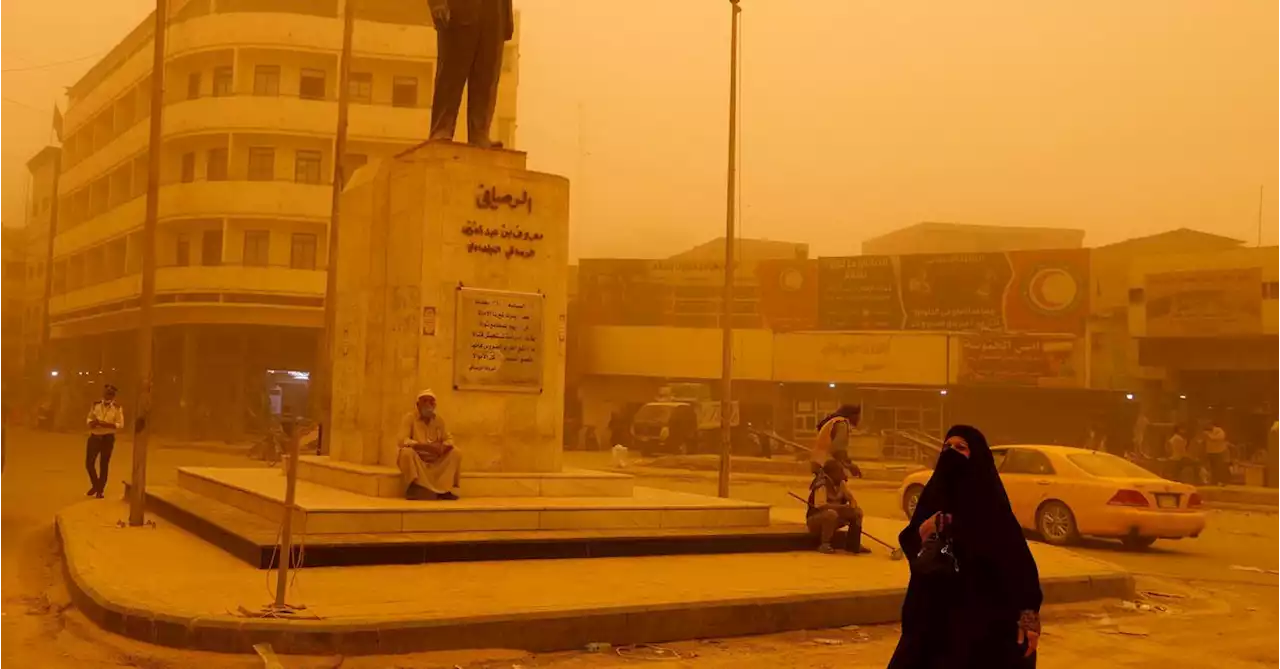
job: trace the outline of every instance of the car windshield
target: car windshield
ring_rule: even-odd
[[[637,423],[659,423],[664,424],[668,422],[672,413],[674,407],[667,405],[660,405],[650,404],[641,407],[635,415],[633,421]]]
[[[1136,478],[1159,479],[1160,477],[1145,469],[1129,461],[1110,454],[1093,452],[1073,454],[1067,456],[1070,461],[1090,475],[1106,478]]]

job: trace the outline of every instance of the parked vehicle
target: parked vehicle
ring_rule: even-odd
[[[658,453],[677,454],[690,454],[717,450],[721,417],[721,403],[710,399],[710,391],[706,384],[685,384],[668,385],[660,391],[658,400],[641,406],[632,419],[631,428],[634,449],[645,455]],[[736,428],[739,423],[739,404],[731,401],[730,425]]]
[[[1194,486],[1167,480],[1125,459],[1106,453],[1068,446],[1015,445],[991,448],[1014,513],[1023,529],[1038,533],[1045,542],[1055,545],[1071,544],[1083,536],[1118,538],[1130,549],[1145,549],[1159,539],[1195,538],[1204,530],[1206,520],[1201,497]],[[904,512],[910,517],[932,472],[926,470],[907,476],[900,490]]]

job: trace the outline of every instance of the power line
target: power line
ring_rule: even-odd
[[[42,64],[25,67],[9,68],[4,68],[0,72],[7,73],[30,71],[45,69],[76,63],[98,57],[104,54],[104,50],[95,53],[73,59]]]
[[[45,113],[49,110],[37,108],[22,102],[6,97],[2,97],[3,102],[15,105],[36,112]]]

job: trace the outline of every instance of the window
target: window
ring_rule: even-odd
[[[249,151],[248,174],[248,179],[255,181],[274,181],[275,151],[273,147],[250,147]]]
[[[343,185],[345,186],[350,180],[355,171],[368,163],[368,157],[364,154],[346,154],[343,159],[342,170]]]
[[[290,268],[312,270],[316,269],[317,239],[315,233],[293,233],[291,240]]]
[[[207,165],[206,176],[209,181],[225,181],[228,177],[228,156],[227,149],[223,148],[214,148],[209,150],[207,158]]]
[[[273,65],[256,65],[254,71],[254,95],[267,96],[279,96],[280,69],[279,66]]]
[[[243,264],[247,266],[268,266],[270,233],[265,230],[247,230],[244,235]]]
[[[1145,293],[1143,288],[1131,288],[1128,292],[1128,299],[1130,304],[1142,304],[1145,300]]]
[[[1263,299],[1274,300],[1280,298],[1280,282],[1272,281],[1270,282],[1263,282],[1262,287]]]
[[[363,72],[351,72],[349,82],[349,94],[351,102],[368,104],[372,102],[372,77],[371,73]]]
[[[416,77],[401,77],[399,76],[394,78],[393,82],[392,99],[392,105],[396,107],[416,107],[418,104],[418,81]]]
[[[316,184],[321,183],[321,155],[319,151],[313,150],[298,150],[296,154],[295,167],[295,182],[300,183]]]
[[[304,99],[325,99],[325,71],[317,69],[303,68],[300,75],[299,90],[299,96]]]
[[[190,248],[190,241],[188,235],[178,235],[176,246],[175,263],[176,267],[187,267],[191,265]]]
[[[1106,478],[1160,479],[1157,475],[1127,460],[1108,453],[1092,452],[1067,455],[1067,459],[1090,475]]]
[[[181,183],[192,183],[195,179],[195,155],[192,151],[182,154],[181,161]]]
[[[215,67],[213,73],[213,88],[212,93],[214,97],[227,96],[233,95],[233,68],[228,66]]]
[[[1053,475],[1054,471],[1047,457],[1042,453],[1027,449],[1018,448],[1009,450],[1007,456],[1000,468],[1000,474],[1006,474]]]
[[[200,97],[201,79],[201,72],[193,72],[188,75],[187,99],[190,100],[196,99]]]
[[[217,266],[221,264],[222,256],[222,239],[223,237],[221,229],[203,230],[201,242],[201,265],[206,266]]]

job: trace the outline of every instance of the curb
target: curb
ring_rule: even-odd
[[[201,617],[138,609],[114,603],[86,583],[65,553],[61,518],[55,525],[67,587],[75,606],[98,625],[111,632],[148,643],[182,649],[229,653],[250,653],[254,644],[269,642],[278,653],[368,655],[484,648],[498,648],[542,652],[581,648],[588,643],[604,641],[617,645],[778,633],[796,630],[898,622],[905,587],[823,595],[795,595],[687,604],[604,608],[425,620],[407,619],[288,620],[243,618],[231,616]],[[1135,590],[1132,575],[1118,571],[1099,575],[1052,577],[1041,581],[1046,603],[1069,603],[1096,599],[1130,597]]]
[[[641,466],[634,466],[623,468],[605,467],[604,471],[626,474],[638,477],[684,479],[689,480],[718,480],[718,472],[702,470],[661,468]],[[804,476],[731,472],[730,482],[775,483],[796,484],[807,486],[813,478],[809,476]],[[867,488],[896,489],[901,486],[901,480],[876,480],[875,479],[852,479],[848,482],[854,489]]]

